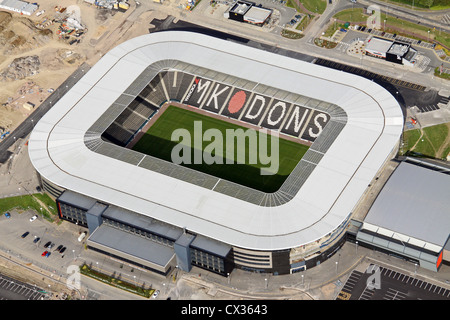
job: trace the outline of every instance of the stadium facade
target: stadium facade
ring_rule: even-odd
[[[60,217],[88,228],[89,236],[86,241],[89,248],[165,275],[176,267],[189,271],[194,265],[225,276],[235,267],[253,271],[280,274],[294,273],[315,266],[328,258],[341,246],[353,212],[363,197],[369,185],[386,162],[396,154],[403,127],[403,114],[396,99],[378,84],[360,77],[201,34],[179,31],[170,31],[146,35],[127,41],[107,53],[36,125],[29,140],[29,153],[32,163],[40,175],[44,189],[56,199]],[[176,102],[211,114],[266,128],[312,144],[278,191],[269,194],[164,161],[127,148],[165,103]]]

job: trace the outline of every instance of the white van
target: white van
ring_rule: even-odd
[[[85,237],[87,233],[85,232],[84,232],[78,237],[78,241],[81,242]]]

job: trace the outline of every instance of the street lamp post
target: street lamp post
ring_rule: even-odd
[[[354,6],[353,5],[354,4],[352,1],[352,6],[351,15],[351,22],[352,20],[353,10]]]

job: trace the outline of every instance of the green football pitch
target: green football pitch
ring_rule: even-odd
[[[250,129],[170,105],[159,118],[131,149],[157,158],[176,163],[173,156],[184,159],[180,165],[229,181],[268,193],[277,191],[306,152],[309,147],[286,139],[278,139],[278,151],[276,147],[276,140],[272,141],[271,137],[254,129]],[[241,146],[245,140],[245,148]],[[234,136],[227,135],[231,132]]]

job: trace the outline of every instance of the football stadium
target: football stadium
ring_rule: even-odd
[[[361,77],[202,34],[183,31],[167,31],[144,35],[121,44],[102,57],[58,102],[36,125],[29,140],[29,156],[39,174],[45,191],[56,199],[60,218],[88,228],[87,248],[166,276],[177,267],[188,272],[195,266],[226,276],[235,268],[277,274],[290,274],[316,266],[330,257],[342,246],[353,212],[363,199],[369,185],[383,167],[397,152],[404,122],[401,108],[395,98],[381,86]],[[206,137],[208,132],[224,136],[230,132],[244,134],[231,137],[233,141],[247,141],[241,162],[234,146],[221,148]],[[172,139],[177,130],[188,136],[200,133],[203,139],[199,144]],[[266,156],[250,161],[255,154],[261,154],[261,141],[268,141]],[[183,151],[179,153],[187,162],[173,162],[173,152],[178,148]],[[215,163],[190,161],[201,155],[213,158]],[[277,154],[275,171],[266,158]]]

